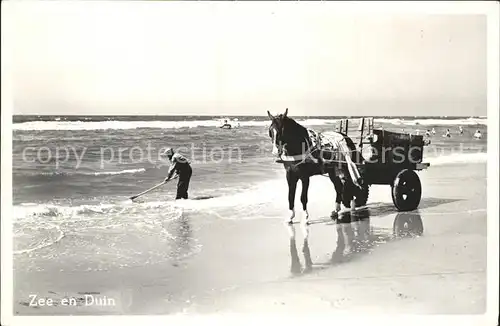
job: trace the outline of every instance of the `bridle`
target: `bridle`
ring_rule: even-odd
[[[274,117],[268,131],[269,137],[273,139],[273,145],[276,147],[278,156],[282,157],[282,155],[288,156],[288,153],[286,153],[286,149],[287,141],[283,137],[285,124],[283,120],[287,118],[282,115],[278,116],[279,117]],[[304,163],[305,159],[313,153],[318,150],[313,144],[311,139],[309,135],[306,135],[303,140],[306,144],[305,152],[294,156],[292,156],[293,160],[298,161],[297,165],[303,163]]]
[[[284,130],[284,125],[283,121],[284,117],[280,116],[273,119],[268,131],[269,135],[269,137],[273,140],[273,144],[276,148],[278,153],[277,154],[281,156],[284,152],[286,143],[283,138]],[[279,118],[281,121],[281,123],[277,122]]]

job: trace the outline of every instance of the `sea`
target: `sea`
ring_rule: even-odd
[[[65,260],[64,268],[70,270],[101,270],[158,264],[175,259],[184,259],[199,252],[202,248],[189,224],[190,220],[211,222],[228,219],[281,218],[288,214],[287,191],[283,167],[275,162],[268,130],[270,122],[267,116],[228,116],[236,125],[231,129],[220,129],[220,116],[13,116],[13,151],[12,155],[13,197],[13,221],[15,269],[44,270],[43,260]],[[430,137],[431,143],[424,151],[424,160],[433,166],[487,161],[486,149],[488,134],[486,117],[394,117],[374,117],[374,127],[392,131],[424,134],[426,130],[436,130]],[[192,162],[193,174],[189,190],[190,199],[175,201],[176,181],[171,182],[132,201],[128,198],[164,181],[170,164],[158,153],[167,147],[173,147]],[[299,123],[320,132],[333,131],[344,117],[292,117]],[[350,133],[356,134],[356,122],[359,117],[349,117],[352,122]],[[473,134],[479,129],[483,135],[482,139],[474,139]],[[448,128],[452,137],[442,137]],[[73,247],[78,247],[78,255],[74,255]],[[458,133],[461,125],[463,133]]]

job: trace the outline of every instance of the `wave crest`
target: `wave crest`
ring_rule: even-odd
[[[110,175],[127,174],[132,174],[141,172],[145,172],[145,170],[144,168],[140,168],[138,169],[129,169],[118,171],[97,172],[94,172],[93,175]]]
[[[430,157],[423,160],[431,163],[431,169],[433,165],[463,164],[461,163],[483,163],[487,162],[488,154],[483,152],[481,153],[473,153],[457,154],[443,155],[445,156]]]
[[[169,208],[172,208],[172,204],[168,202],[151,202],[137,203],[127,200],[119,203],[106,203],[91,205],[68,206],[64,206],[53,204],[46,204],[24,203],[13,207],[14,219],[19,220],[27,219],[30,220],[38,220],[41,218],[46,221],[49,220],[53,221],[67,219],[77,219],[85,217],[100,215],[120,215],[124,214],[129,217],[136,214],[140,218],[140,213],[146,213],[150,210],[157,210],[160,208],[169,214]]]
[[[146,128],[157,129],[174,129],[204,127],[211,127],[215,128],[220,126],[220,120],[203,120],[181,121],[112,121],[34,121],[18,123],[13,124],[13,130],[81,130],[136,129]],[[487,118],[451,119],[453,118],[421,119],[383,118],[375,118],[375,123],[385,123],[397,125],[487,125]],[[330,119],[310,118],[312,119],[296,118],[297,122],[309,126],[316,126],[333,124],[338,123],[341,119]],[[239,122],[240,126],[269,126],[269,120],[242,120],[237,122]],[[358,118],[353,118],[352,122]]]

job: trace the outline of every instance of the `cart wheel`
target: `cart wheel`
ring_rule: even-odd
[[[399,211],[410,211],[416,209],[420,203],[422,190],[420,181],[418,175],[412,170],[405,169],[399,172],[395,178],[393,184],[391,188],[393,202],[396,207]]]
[[[393,230],[394,236],[399,237],[408,237],[421,236],[423,233],[423,223],[420,214],[417,212],[413,213],[399,213],[396,217],[394,221]]]
[[[355,200],[356,207],[360,207],[366,205],[369,195],[369,186],[368,184],[364,184],[361,189],[360,189],[355,186],[349,187],[345,187],[342,196],[342,202],[345,207],[350,208],[350,202],[353,197],[353,192],[355,192],[356,193]]]

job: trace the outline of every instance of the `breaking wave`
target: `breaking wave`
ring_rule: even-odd
[[[167,202],[151,202],[135,203],[128,200],[116,203],[107,203],[72,206],[63,206],[55,204],[47,204],[25,203],[20,204],[13,207],[14,220],[21,220],[25,219],[51,221],[63,220],[103,215],[119,215],[126,214],[129,218],[136,214],[139,219],[144,212],[142,217],[147,216],[148,211],[154,211],[160,209],[169,214],[169,206],[172,210],[172,205]]]
[[[93,175],[109,175],[128,174],[132,174],[142,172],[146,171],[145,170],[144,168],[141,168],[137,169],[128,169],[120,171],[116,171],[98,172],[94,172]]]
[[[444,118],[440,119],[399,119],[375,118],[375,123],[385,123],[397,125],[406,125],[410,126],[423,125],[439,125],[448,126],[457,125],[455,126],[464,125],[487,125],[487,118],[478,118],[456,119],[448,119]]]
[[[434,157],[424,158],[424,161],[431,163],[431,166],[436,165],[460,164],[465,163],[483,163],[487,162],[488,154],[483,152],[484,153],[460,153],[440,156]]]
[[[142,128],[161,129],[174,129],[185,128],[208,127],[220,127],[220,120],[192,120],[190,121],[34,121],[18,123],[13,124],[13,130],[97,130],[120,129],[138,129]],[[375,123],[385,123],[397,125],[487,125],[487,118],[478,118],[456,119],[447,118],[435,119],[412,119],[390,118],[375,118]],[[297,122],[309,126],[316,126],[334,124],[340,121],[340,119],[320,119],[316,118],[308,119],[304,119],[296,118]],[[243,127],[248,126],[269,126],[269,120],[241,120],[237,122]]]
[[[35,176],[72,176],[77,175],[94,176],[109,175],[132,174],[141,173],[147,170],[144,168],[140,168],[136,169],[128,169],[117,171],[113,171],[91,172],[76,172],[60,171],[38,172],[33,172],[23,173],[24,175]]]
[[[36,121],[19,123],[13,124],[13,130],[97,130],[120,129],[139,129],[143,128],[158,129],[176,129],[185,128],[208,127],[220,127],[220,122],[216,120],[194,120],[192,121],[103,121],[95,122],[81,121]],[[335,123],[339,120],[306,119],[297,121],[306,125],[322,125]],[[258,120],[251,120],[249,121],[239,121],[239,126],[269,126],[269,120],[256,121]]]

